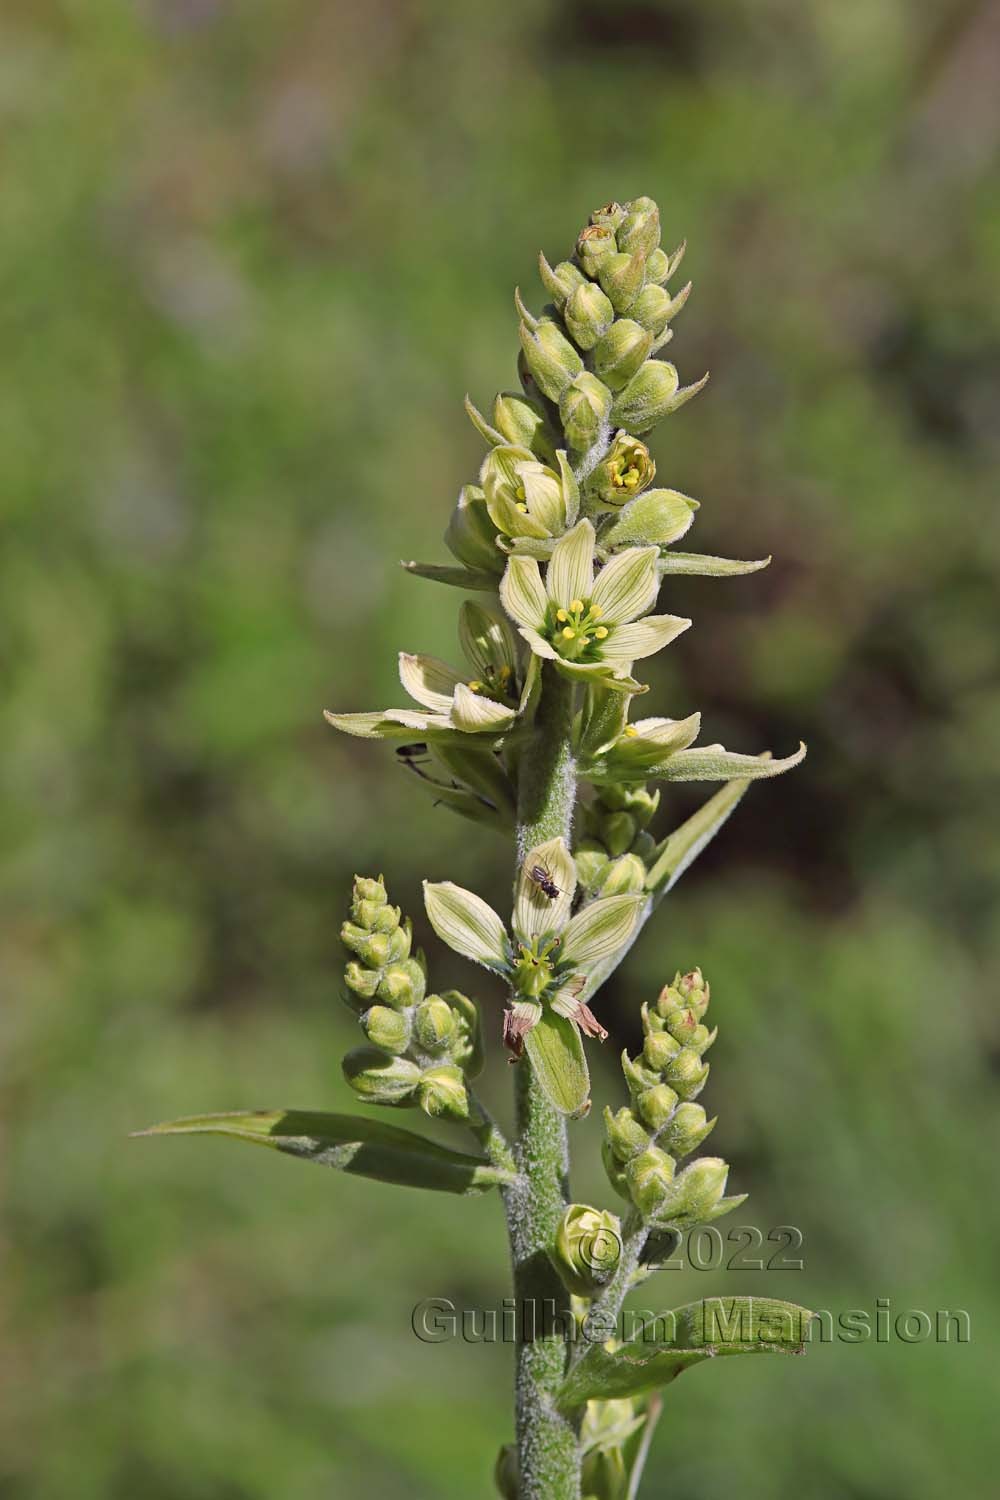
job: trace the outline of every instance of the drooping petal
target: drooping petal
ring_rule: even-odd
[[[408,653],[399,653],[399,674],[402,685],[407,693],[419,703],[436,712],[447,713],[450,709],[455,688],[464,680],[454,669],[435,657]]]
[[[516,936],[527,943],[543,934],[561,932],[568,920],[576,888],[575,863],[562,837],[545,842],[528,851],[520,866],[515,885],[513,928]]]
[[[508,941],[505,927],[499,916],[481,897],[451,882],[433,883],[424,881],[424,899],[427,915],[437,935],[453,950],[495,972],[502,973],[508,969]]]
[[[521,999],[507,1006],[503,1015],[503,1043],[512,1053],[515,1058],[520,1058],[523,1052],[525,1036],[541,1021],[542,1007],[540,1002]]]
[[[479,733],[507,729],[514,723],[516,716],[515,710],[471,690],[467,685],[460,683],[455,691],[451,712],[451,720],[455,728],[467,733]]]
[[[549,598],[562,608],[568,608],[572,601],[590,599],[593,587],[593,569],[595,534],[590,521],[583,519],[559,541],[554,548],[548,567],[546,585]]]
[[[658,552],[655,547],[630,548],[612,557],[599,572],[592,592],[592,604],[600,608],[602,624],[612,625],[634,620],[648,611],[655,601],[659,586],[656,568]]]
[[[602,654],[605,660],[630,662],[652,655],[672,641],[691,626],[692,620],[671,615],[652,615],[633,623],[616,626],[602,645]]]
[[[548,601],[538,564],[532,557],[510,557],[500,585],[500,596],[504,609],[519,625],[537,631],[544,627]]]
[[[618,950],[633,934],[645,897],[629,894],[622,894],[597,899],[586,906],[572,918],[565,932],[560,952],[561,963],[585,967]]]

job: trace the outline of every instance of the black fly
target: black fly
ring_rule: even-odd
[[[395,751],[399,763],[409,768],[424,779],[430,780],[426,772],[420,768],[429,763],[428,748],[426,742],[415,742],[398,746]]]
[[[528,872],[528,877],[531,882],[536,885],[549,900],[554,900],[560,893],[560,889],[553,880],[549,871],[542,864],[536,864]]]

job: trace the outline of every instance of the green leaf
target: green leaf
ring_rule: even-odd
[[[601,1344],[592,1344],[564,1382],[556,1398],[562,1411],[571,1412],[588,1401],[626,1397],[667,1384],[684,1370],[709,1359],[727,1355],[773,1353],[800,1354],[804,1351],[805,1330],[812,1313],[796,1304],[774,1299],[747,1297],[715,1297],[695,1302],[648,1320],[634,1337],[611,1352]]]
[[[725,780],[736,778],[756,780],[777,776],[796,766],[806,757],[806,746],[801,742],[798,751],[788,757],[776,759],[768,752],[758,755],[746,755],[727,751],[721,744],[679,751],[660,765],[649,768],[647,773],[648,779],[662,779],[670,781]]]
[[[665,552],[658,561],[657,568],[661,578],[669,574],[719,577],[748,575],[762,569],[770,564],[771,557],[757,560],[745,561],[708,555],[673,552]]]
[[[525,1036],[524,1045],[539,1084],[558,1112],[576,1117],[586,1111],[590,1097],[589,1072],[580,1033],[576,1023],[545,1008],[538,1022]]]
[[[401,566],[411,574],[472,592],[496,592],[499,584],[499,576],[481,570],[445,565],[428,564],[410,560],[401,562]]]
[[[737,779],[728,782],[658,846],[646,880],[646,888],[661,895],[670,890],[720,830],[749,788],[749,779]]]
[[[358,1116],[293,1110],[220,1113],[183,1118],[133,1133],[137,1136],[212,1134],[248,1142],[352,1174],[387,1182],[460,1194],[476,1194],[513,1180],[512,1175],[502,1172],[480,1158],[456,1152],[399,1127]]]

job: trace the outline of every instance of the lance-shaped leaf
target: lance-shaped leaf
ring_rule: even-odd
[[[671,889],[723,826],[750,786],[748,778],[729,781],[658,846],[648,872],[646,883],[647,889],[661,896]]]
[[[534,847],[525,856],[519,869],[515,887],[513,927],[516,937],[528,943],[546,933],[558,933],[566,926],[576,889],[576,872],[575,863],[563,839],[559,837]]]
[[[806,757],[806,746],[801,742],[798,751],[787,757],[775,760],[768,752],[758,755],[746,755],[727,751],[721,744],[679,751],[660,764],[647,769],[647,778],[675,781],[726,780],[733,778],[756,780],[777,776],[796,766]]]
[[[504,925],[500,917],[481,897],[451,882],[433,883],[424,881],[424,898],[427,915],[437,935],[456,952],[497,973],[505,973],[509,965],[508,939]]]
[[[400,564],[410,574],[472,592],[485,592],[496,593],[499,581],[499,576],[480,570],[459,567],[452,565],[438,565],[409,560]]]
[[[459,1194],[476,1194],[513,1180],[513,1176],[476,1157],[456,1152],[404,1129],[359,1116],[294,1110],[222,1113],[183,1118],[133,1133],[137,1136],[212,1134],[250,1143],[352,1174],[400,1185],[426,1188]]]
[[[734,1354],[803,1353],[810,1312],[800,1306],[780,1300],[751,1297],[718,1297],[701,1300],[648,1320],[634,1337],[611,1352],[602,1344],[592,1345],[561,1386],[557,1398],[560,1409],[569,1413],[587,1401],[625,1397],[665,1385],[684,1370],[712,1358]]]
[[[576,1117],[586,1111],[590,1096],[589,1072],[579,1028],[574,1022],[545,1008],[535,1025],[524,1035],[524,1047],[539,1084],[552,1104],[560,1113]]]
[[[658,574],[662,578],[668,575],[682,575],[716,577],[741,576],[753,573],[767,567],[771,561],[771,556],[762,559],[746,561],[699,554],[672,552],[666,552],[659,558],[657,566]]]

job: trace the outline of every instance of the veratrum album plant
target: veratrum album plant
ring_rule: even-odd
[[[685,386],[663,352],[691,286],[670,291],[685,249],[661,249],[659,207],[644,197],[593,212],[568,260],[538,263],[548,302],[535,316],[517,293],[520,391],[498,394],[488,418],[467,401],[466,410],[488,449],[477,482],[463,487],[445,533],[454,564],[407,563],[408,571],[471,595],[458,607],[459,666],[405,651],[399,658],[401,684],[415,706],[326,714],[339,732],[389,743],[438,803],[512,841],[514,891],[509,915],[449,880],[424,883],[425,914],[441,942],[505,982],[503,1014],[485,1013],[467,993],[433,990],[431,960],[413,947],[411,924],[391,902],[382,876],[357,876],[341,938],[349,951],[344,991],[365,1039],[343,1059],[344,1078],[361,1104],[422,1112],[471,1135],[467,1150],[453,1149],[367,1115],[280,1111],[211,1115],[160,1125],[153,1133],[218,1133],[379,1181],[469,1195],[497,1190],[506,1213],[517,1313],[514,1439],[496,1459],[495,1483],[506,1500],[634,1500],[662,1400],[656,1392],[689,1367],[726,1354],[802,1351],[806,1312],[788,1303],[752,1298],[690,1304],[624,1343],[613,1336],[626,1292],[654,1273],[682,1231],[711,1222],[744,1200],[727,1194],[727,1162],[698,1152],[715,1123],[698,1101],[709,1074],[709,987],[700,970],[677,975],[642,1006],[643,1050],[621,1059],[628,1102],[605,1112],[604,1166],[620,1212],[572,1201],[568,1182],[573,1123],[591,1108],[587,1049],[604,1041],[599,992],[677,881],[734,810],[752,781],[790,770],[806,750],[781,759],[698,745],[699,718],[635,717],[643,661],[672,644],[692,622],[656,608],[662,583],[678,573],[727,578],[766,566],[675,549],[693,523],[697,501],[657,485],[645,435],[702,390],[707,377]],[[514,1139],[509,1141],[473,1091],[487,1046],[507,1049],[516,1099]],[[653,832],[663,780],[724,783],[687,821],[665,834]]]

